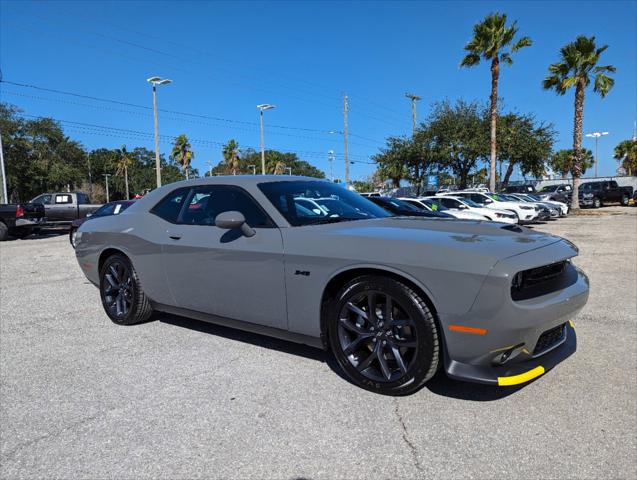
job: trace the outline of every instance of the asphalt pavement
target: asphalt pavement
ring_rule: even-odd
[[[574,320],[578,337],[578,352],[536,381],[519,388],[498,388],[454,381],[441,376],[410,397],[392,398],[361,390],[343,378],[330,355],[318,350],[165,314],[156,321],[132,327],[114,326],[102,310],[98,290],[83,277],[65,234],[0,243],[0,478],[362,478],[637,478],[637,208],[612,207],[603,215],[573,216],[533,227],[567,237],[581,248],[577,263],[591,279],[591,297],[585,309]]]

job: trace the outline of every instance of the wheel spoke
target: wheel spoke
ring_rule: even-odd
[[[412,323],[410,319],[392,319],[393,320],[389,323],[393,327],[403,327],[410,326]]]
[[[352,303],[353,302],[347,302],[347,307],[352,311],[366,320],[370,319],[369,318],[367,312],[366,312]]]
[[[110,264],[109,269],[114,280],[119,284],[120,280],[119,273],[115,265],[111,265]]]
[[[392,345],[391,346],[392,353],[402,373],[406,373],[407,369],[404,363],[404,361],[401,354],[399,350],[396,346]]]
[[[343,353],[347,356],[348,356],[354,352],[356,348],[358,348],[362,344],[370,339],[373,335],[374,334],[369,333],[361,335],[350,343],[344,350],[343,348]]]
[[[385,325],[389,325],[393,318],[392,312],[393,308],[392,298],[388,295],[386,295],[385,310],[384,308],[383,319]]]
[[[384,377],[388,380],[391,378],[391,371],[384,356],[383,348],[381,347],[377,355],[382,372]]]
[[[124,307],[123,296],[121,293],[117,295],[116,300],[116,312],[118,316],[124,314]]]
[[[111,274],[106,273],[105,278],[111,288],[109,291],[114,290],[112,289],[117,289],[119,285],[118,284]]]
[[[372,292],[371,292],[367,294],[368,319],[373,325],[377,322],[376,309],[376,294]]]
[[[356,367],[358,371],[360,371],[364,370],[369,367],[375,358],[377,358],[378,350],[377,346],[369,355],[365,360],[359,363]]]
[[[417,346],[417,344],[416,340],[406,339],[399,339],[394,337],[390,342],[391,344],[396,346],[398,347],[402,347],[413,348]]]
[[[345,318],[341,318],[340,320],[340,324],[345,328],[350,331],[357,334],[358,335],[365,335],[369,333],[368,331],[352,323],[347,319]]]

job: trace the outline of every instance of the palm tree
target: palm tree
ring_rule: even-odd
[[[286,167],[285,163],[281,162],[282,161],[277,161],[274,168],[274,174],[277,175],[282,175],[284,172]]]
[[[608,44],[597,48],[594,37],[579,36],[573,41],[560,49],[560,62],[552,64],[548,67],[549,75],[543,81],[543,89],[553,90],[559,95],[564,95],[569,88],[575,87],[573,143],[573,152],[574,156],[572,173],[573,177],[572,209],[579,209],[578,193],[582,166],[582,142],[583,112],[585,91],[594,76],[594,92],[599,93],[603,99],[614,86],[614,79],[605,74],[615,72],[616,68],[611,65],[597,66],[601,55],[608,47]]]
[[[555,172],[561,174],[562,180],[566,180],[566,178],[569,173],[573,174],[574,168],[574,157],[573,150],[569,149],[565,149],[554,152],[548,160],[549,167]],[[581,154],[581,160],[580,173],[584,174],[586,170],[594,165],[594,159],[592,151],[587,149],[582,149]]]
[[[622,162],[621,166],[625,169],[628,176],[631,176],[637,169],[637,142],[636,138],[631,140],[626,140],[621,142],[615,147],[614,154],[615,159]]]
[[[232,175],[236,175],[237,171],[239,167],[239,144],[234,139],[230,139],[223,147],[222,154],[228,170]]]
[[[129,191],[128,172],[128,168],[133,165],[133,161],[128,152],[124,144],[119,150],[119,158],[116,163],[116,175],[120,176],[124,174],[125,182],[126,200],[130,199]]]
[[[171,155],[176,162],[180,164],[185,173],[187,180],[189,177],[189,170],[191,163],[191,161],[194,157],[194,153],[191,148],[191,146],[185,134],[180,134],[182,135],[177,136],[174,143]]]
[[[471,67],[479,64],[482,59],[491,62],[490,126],[491,139],[490,144],[490,178],[489,183],[491,191],[495,191],[496,175],[496,131],[498,86],[500,71],[500,62],[512,66],[511,54],[516,52],[522,48],[530,46],[532,42],[529,37],[523,37],[513,43],[516,34],[518,30],[515,20],[511,26],[506,25],[507,16],[505,14],[491,13],[483,21],[475,25],[473,30],[474,36],[464,48],[467,53],[461,63],[460,67]]]

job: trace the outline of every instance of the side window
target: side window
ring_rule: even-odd
[[[107,216],[112,215],[115,207],[115,204],[111,203],[109,203],[100,208],[94,212],[92,216],[95,217]]]
[[[481,205],[484,205],[486,202],[486,198],[483,196],[479,194],[472,194],[470,198],[470,200],[471,200]]]
[[[44,205],[50,205],[51,203],[52,196],[48,194],[44,194],[46,195],[41,195],[35,198],[32,203],[36,203]]]
[[[181,188],[170,193],[151,209],[150,212],[171,223],[177,223],[178,217],[185,199],[190,189],[188,188]]]
[[[441,203],[446,207],[449,208],[458,208],[458,203],[456,200],[448,198],[440,198]]]
[[[248,224],[253,228],[266,227],[271,227],[272,225],[268,217],[250,196],[239,187],[211,185],[194,188],[188,198],[187,204],[178,223],[194,225],[214,225],[216,216],[221,213],[228,211],[237,211],[243,214]]]
[[[72,203],[72,198],[71,194],[57,194],[59,195],[55,195],[55,204],[68,204]]]
[[[90,203],[87,195],[82,193],[78,193],[77,196],[77,200],[78,204],[88,204]]]

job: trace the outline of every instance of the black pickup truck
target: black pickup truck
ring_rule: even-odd
[[[26,204],[4,204],[0,205],[0,241],[6,240],[9,235],[19,238],[23,238],[29,235],[45,223],[45,210],[43,205],[39,204],[28,203]]]
[[[75,220],[84,218],[102,206],[101,204],[91,204],[87,194],[80,192],[60,192],[58,193],[45,193],[38,196],[31,200],[32,203],[42,204],[44,207],[48,225],[62,226],[69,225]]]
[[[597,208],[601,207],[606,203],[620,203],[626,207],[633,194],[633,189],[631,186],[623,187],[618,186],[617,181],[599,181],[587,182],[580,185],[579,190],[579,201],[581,206],[587,206]]]

